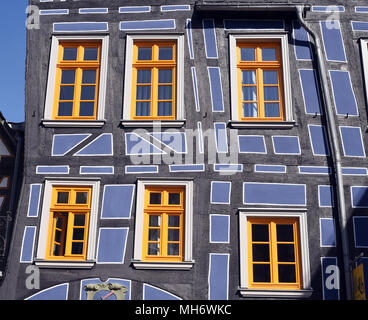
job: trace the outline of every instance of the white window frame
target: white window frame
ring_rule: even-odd
[[[194,262],[192,255],[193,220],[193,181],[189,180],[188,181],[176,180],[137,180],[137,203],[136,208],[135,229],[134,252],[132,264],[137,269],[156,269],[187,270],[193,268]],[[184,220],[185,218],[184,230],[185,234],[184,247],[184,262],[156,261],[142,261],[142,249],[144,210],[144,195],[146,186],[185,186],[185,213]]]
[[[126,35],[126,50],[124,86],[123,113],[123,118],[120,123],[125,127],[152,127],[158,125],[162,127],[182,127],[185,123],[184,96],[184,35],[165,35],[167,34],[145,35],[142,34],[138,35]],[[131,103],[132,81],[133,44],[137,40],[174,40],[177,42],[176,81],[176,120],[131,120]]]
[[[239,211],[240,259],[240,286],[238,289],[240,293],[243,297],[264,297],[287,298],[307,298],[312,294],[311,281],[309,251],[307,223],[307,214],[306,209],[290,208],[240,208]],[[260,217],[293,218],[297,218],[299,223],[300,244],[302,279],[303,288],[299,290],[281,289],[250,289],[248,283],[248,260],[247,223],[247,217]]]
[[[44,117],[41,122],[46,127],[102,127],[105,122],[105,110],[106,88],[108,57],[109,36],[105,35],[95,36],[96,35],[72,36],[53,35],[52,40],[50,54],[47,88],[44,113]],[[52,119],[52,116],[54,104],[54,96],[56,77],[58,51],[59,45],[61,41],[74,41],[78,42],[87,41],[92,41],[95,40],[101,40],[101,53],[98,102],[97,107],[97,120],[58,120]]]
[[[292,128],[295,124],[292,105],[292,98],[291,85],[289,56],[288,37],[288,33],[260,33],[254,34],[229,34],[229,41],[230,63],[230,71],[231,119],[230,123],[232,127],[237,128]],[[282,57],[283,83],[284,92],[283,93],[284,97],[285,121],[245,121],[239,119],[238,92],[237,69],[237,57],[236,55],[237,41],[247,40],[255,42],[280,41]]]
[[[362,57],[363,67],[363,74],[365,85],[365,90],[366,98],[368,98],[368,39],[360,39],[360,44]]]
[[[96,258],[97,221],[98,215],[98,208],[100,189],[100,181],[96,180],[66,180],[56,179],[58,180],[48,179],[45,183],[41,214],[40,227],[35,264],[41,267],[60,268],[90,268],[95,264]],[[88,237],[87,250],[86,261],[49,260],[45,260],[48,234],[49,230],[50,209],[52,197],[52,189],[57,186],[83,186],[92,188],[91,195],[91,202]]]

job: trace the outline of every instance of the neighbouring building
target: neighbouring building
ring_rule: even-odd
[[[16,123],[8,122],[0,111],[0,285],[3,280],[7,264],[12,235],[13,226],[16,218],[18,200],[22,184],[23,156],[23,130],[24,132],[23,123]]]
[[[368,59],[368,7],[365,1],[310,1],[305,6],[301,0],[257,1],[172,1],[89,0],[71,1],[29,0],[27,32],[24,176],[10,250],[7,270],[0,288],[0,299],[123,299],[140,300],[163,299],[205,300],[278,299],[352,299],[357,287],[351,271],[359,264],[367,269],[368,225],[367,103]]]

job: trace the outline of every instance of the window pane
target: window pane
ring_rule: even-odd
[[[278,91],[278,87],[270,86],[266,86],[268,87],[264,87],[264,100],[267,101],[278,101],[279,99]]]
[[[62,70],[61,84],[74,84],[75,80],[75,70]]]
[[[80,106],[79,116],[93,116],[94,114],[94,102],[82,102],[81,101]]]
[[[55,229],[54,240],[53,238],[54,244],[52,250],[52,254],[55,256],[60,256],[64,255],[63,248],[65,241],[65,228],[66,226],[68,213],[66,212],[56,212],[54,213],[55,217]]]
[[[98,60],[98,48],[85,48],[84,51],[84,60],[87,61],[94,61]]]
[[[64,254],[64,252],[62,252],[62,248],[61,245],[55,244],[53,248],[53,256],[63,256]]]
[[[169,102],[158,102],[158,116],[171,116],[172,114],[172,102],[168,101]]]
[[[58,230],[56,230],[55,233],[55,239],[54,237],[55,242],[60,243],[62,242],[62,231]]]
[[[246,117],[256,117],[258,116],[258,112],[257,103],[243,103],[243,116]]]
[[[263,48],[262,51],[262,60],[265,61],[276,61],[276,48]]]
[[[150,47],[139,47],[138,50],[138,60],[152,60],[152,48]]]
[[[56,228],[60,229],[64,228],[63,227],[64,220],[66,223],[68,213],[64,212],[62,213],[58,212],[56,218]]]
[[[149,243],[148,246],[148,255],[159,255],[160,251],[160,244],[158,243]]]
[[[169,243],[167,249],[167,254],[171,256],[174,255],[176,256],[179,255],[179,244],[173,243]]]
[[[265,103],[265,116],[268,117],[280,117],[279,103]]]
[[[250,71],[242,71],[242,84],[256,84],[256,71],[252,71],[254,70]]]
[[[65,61],[75,61],[77,58],[77,48],[64,48],[63,59]]]
[[[253,48],[241,48],[241,61],[255,61],[255,49]]]
[[[174,215],[169,215],[168,220],[168,226],[171,227],[179,227],[180,225],[180,216]]]
[[[96,70],[83,70],[82,79],[82,83],[85,84],[95,84],[96,82]]]
[[[83,243],[81,242],[73,242],[72,244],[72,248],[71,253],[74,254],[82,254],[83,252]]]
[[[245,87],[242,87],[243,96],[242,99],[244,101],[257,101],[257,88],[254,86]]]
[[[69,192],[58,192],[57,195],[57,203],[67,204],[69,200]]]
[[[296,281],[296,277],[295,266],[293,265],[281,265],[281,263],[278,267],[279,278],[279,282],[284,283],[295,283]]]
[[[173,58],[173,48],[171,47],[160,47],[159,50],[159,60],[172,60]]]
[[[292,242],[294,241],[293,226],[294,225],[288,224],[277,224],[276,228],[277,232],[277,241],[282,242]]]
[[[83,240],[84,238],[84,228],[75,228],[73,231],[73,240]]]
[[[83,214],[76,214],[74,217],[74,226],[85,226],[85,215]]]
[[[161,83],[172,83],[172,70],[170,69],[160,69],[158,72],[158,82]]]
[[[82,86],[81,91],[81,100],[94,100],[95,98],[95,86]]]
[[[180,193],[169,193],[169,205],[180,205]]]
[[[60,95],[59,99],[62,100],[73,100],[74,98],[74,86],[61,86],[60,89]]]
[[[150,229],[149,231],[149,235],[148,240],[151,241],[159,241],[160,239],[160,229]]]
[[[150,116],[150,102],[137,102],[136,105],[136,116]]]
[[[162,85],[158,86],[158,99],[163,100],[168,100],[172,99],[172,86],[170,85]]]
[[[161,204],[161,193],[155,193],[151,192],[150,195],[150,204]]]
[[[267,242],[269,241],[269,228],[268,224],[252,224],[252,241],[254,242],[258,241]]]
[[[264,70],[266,71],[263,71],[263,80],[264,84],[278,84],[278,73],[277,71],[273,71],[267,70],[269,71]]]
[[[58,116],[72,116],[73,106],[73,102],[59,102]]]
[[[149,226],[152,227],[159,227],[160,225],[161,220],[161,216],[157,215],[150,215],[149,218]]]
[[[141,84],[142,83],[151,83],[151,70],[137,70],[137,83]]]
[[[278,258],[278,262],[295,262],[294,247],[294,245],[292,244],[278,244],[277,247]]]
[[[151,86],[149,85],[139,85],[138,87],[137,85],[136,98],[138,100],[147,100],[151,99]]]
[[[87,203],[88,193],[86,192],[77,192],[76,195],[76,204],[85,204]]]
[[[179,241],[180,230],[178,229],[169,229],[168,232],[168,241]]]
[[[252,245],[253,249],[253,261],[258,262],[268,262],[270,261],[269,252],[269,245],[267,244],[254,244]]]
[[[253,281],[256,282],[270,282],[270,266],[267,264],[254,264],[253,267]]]

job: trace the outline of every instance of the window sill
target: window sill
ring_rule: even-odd
[[[138,261],[134,260],[136,261],[132,261],[132,263],[135,269],[144,269],[171,270],[189,270],[193,267],[194,263],[194,261],[174,262],[165,262],[145,261]]]
[[[312,289],[290,290],[265,289],[252,289],[239,287],[238,290],[240,293],[242,297],[246,297],[273,298],[308,298],[312,295],[313,291]]]
[[[72,261],[52,260],[35,260],[35,265],[41,268],[60,268],[81,269],[90,269],[95,265],[95,261]]]
[[[290,129],[294,127],[295,125],[295,121],[244,121],[232,120],[228,122],[232,128],[239,128],[239,129],[243,128],[264,129]]]
[[[98,128],[103,127],[106,121],[104,120],[50,120],[42,119],[41,122],[44,127],[70,127],[74,128],[75,127],[87,127]]]
[[[121,124],[123,127],[132,128],[138,128],[136,127],[143,128],[161,127],[180,128],[184,126],[186,121],[184,120],[121,120]]]

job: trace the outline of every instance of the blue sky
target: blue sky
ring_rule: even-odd
[[[3,114],[8,122],[20,122],[24,121],[24,99],[25,65],[26,35],[26,29],[25,25],[26,19],[26,8],[29,0],[12,0],[6,2],[2,0],[2,16],[0,20],[0,37],[2,41],[0,52],[0,110]]]

